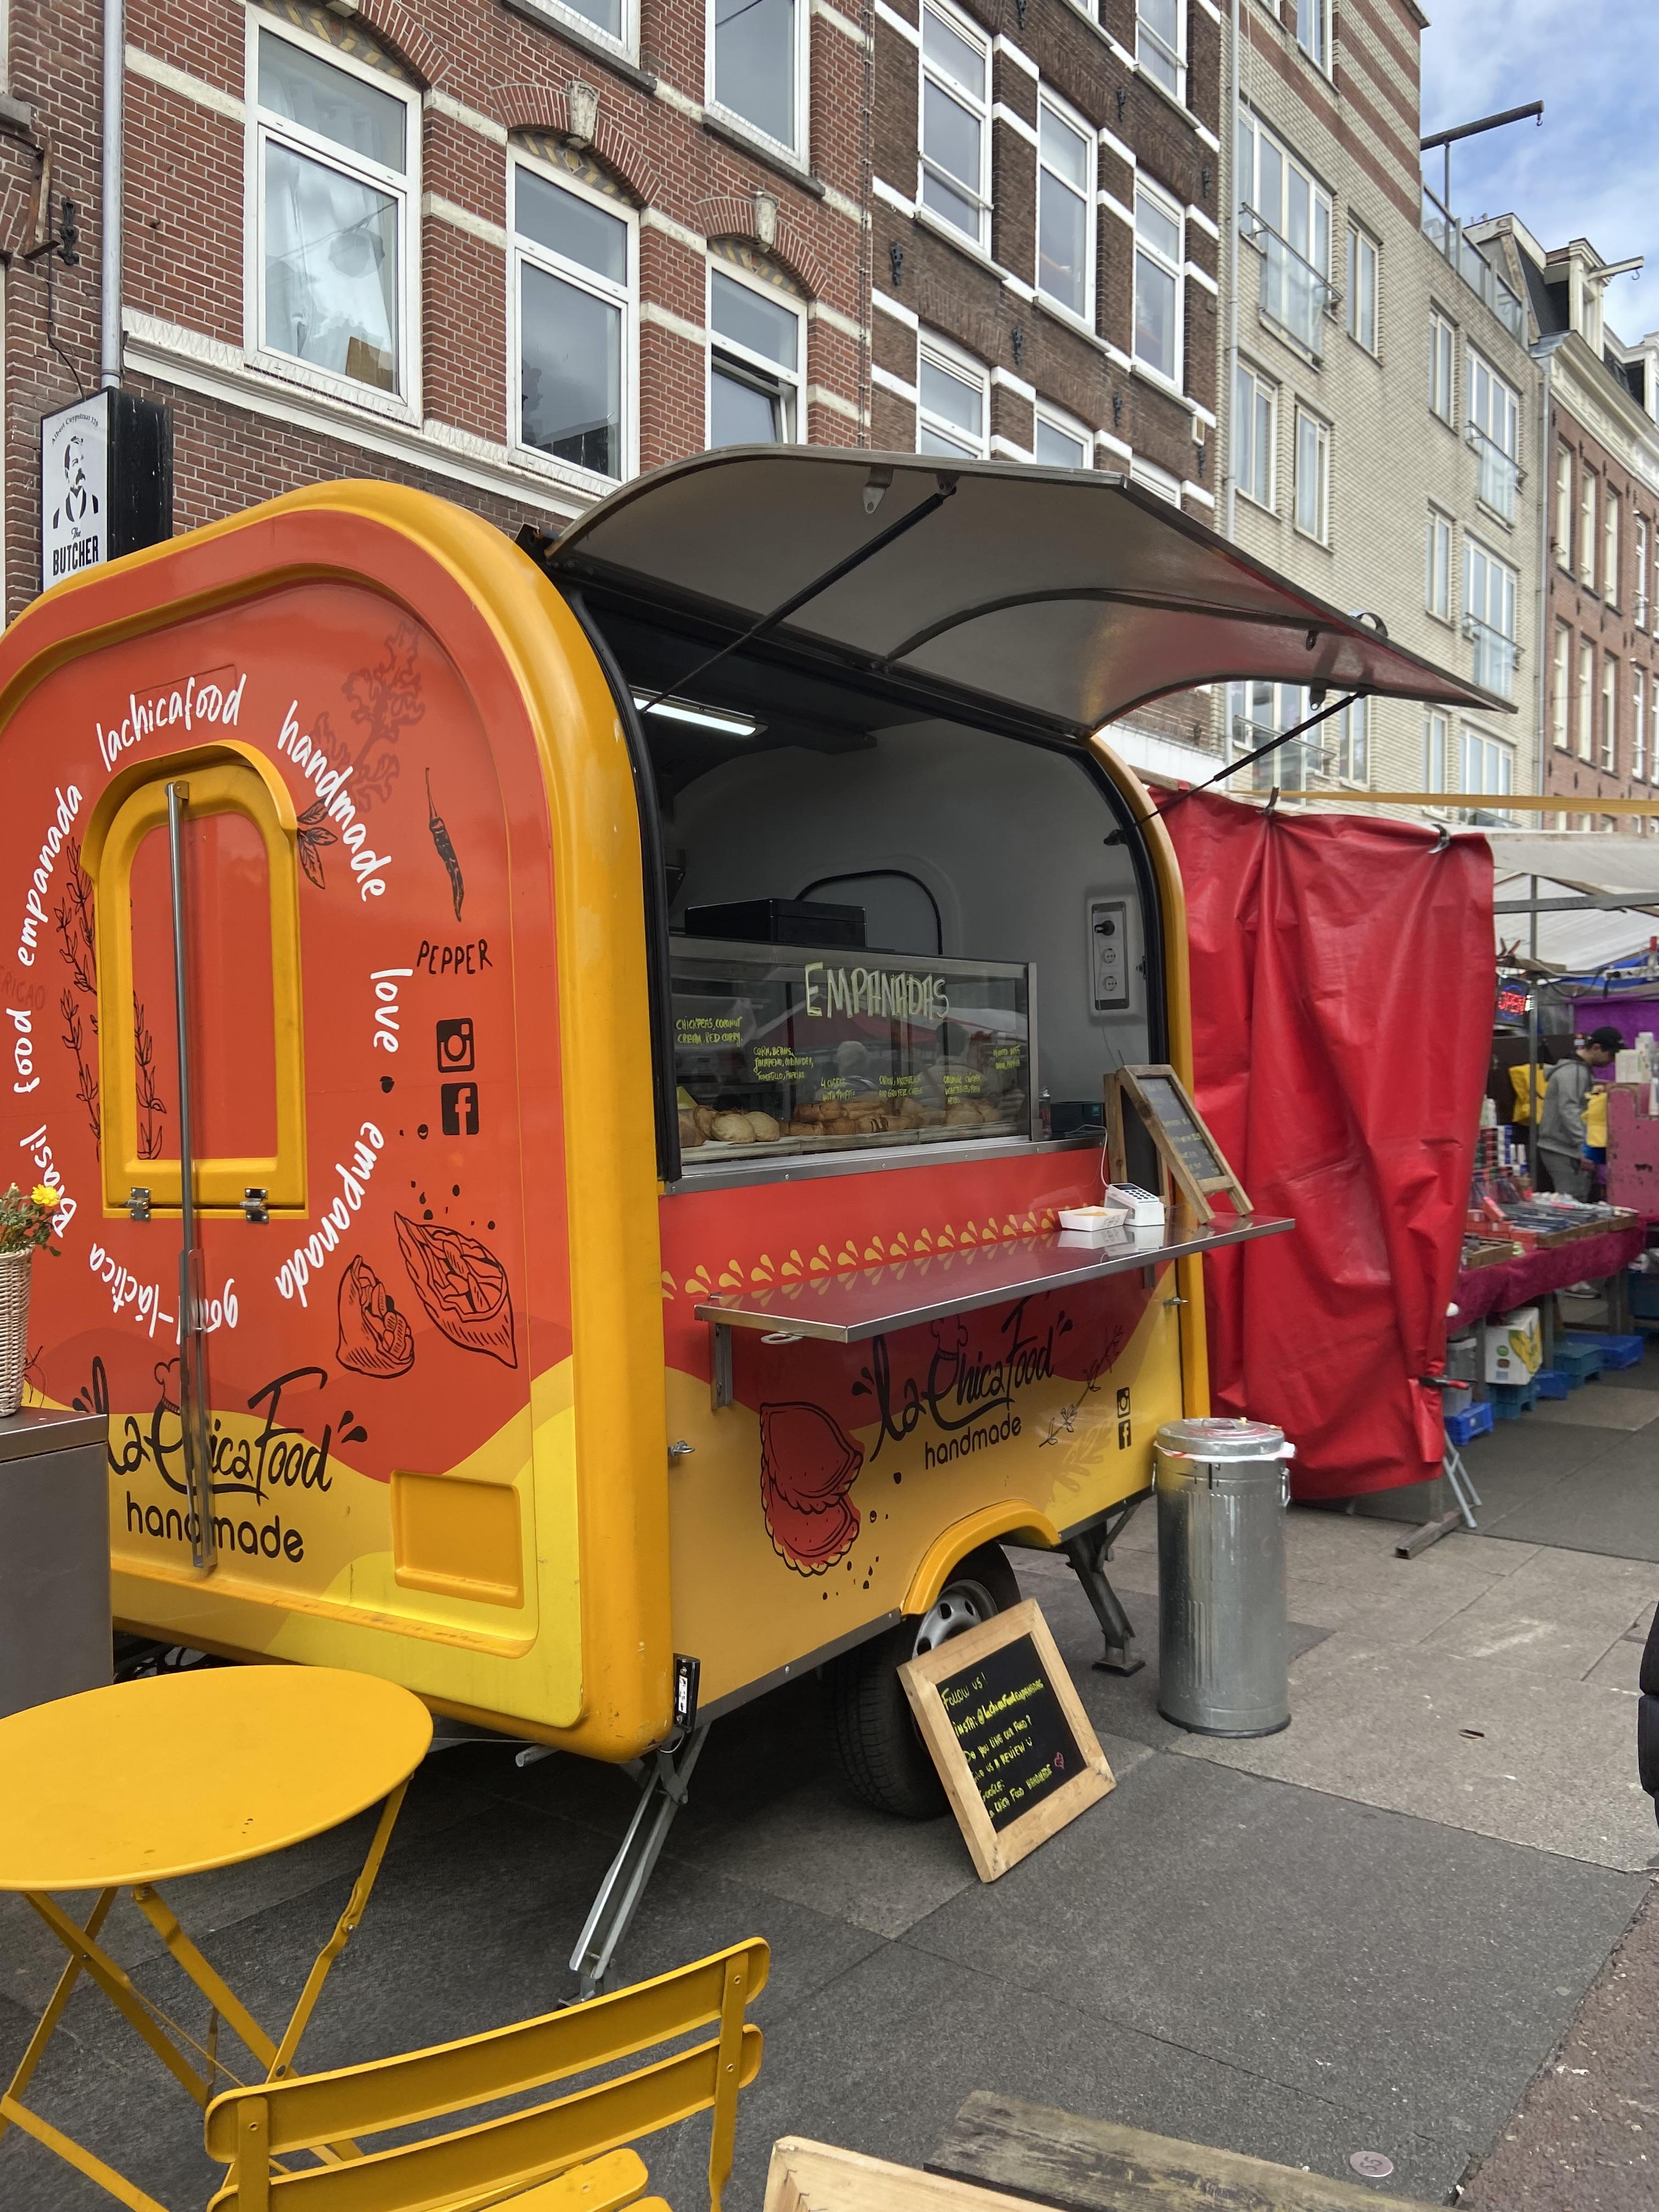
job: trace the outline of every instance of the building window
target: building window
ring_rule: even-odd
[[[920,144],[921,204],[981,247],[986,246],[989,198],[988,41],[963,17],[947,14],[930,0],[922,11]]]
[[[1455,422],[1455,325],[1437,311],[1431,311],[1429,325],[1429,403],[1432,412],[1449,424]]]
[[[1453,548],[1453,526],[1449,518],[1431,508],[1427,518],[1425,568],[1425,605],[1428,611],[1443,621],[1451,621],[1450,580]]]
[[[1329,431],[1324,422],[1298,407],[1296,413],[1295,473],[1295,524],[1298,531],[1322,543],[1328,543]]]
[[[1259,680],[1228,684],[1228,758],[1238,761],[1269,742],[1276,733],[1295,729],[1310,713],[1303,686]],[[1330,772],[1326,753],[1330,726],[1323,723],[1303,736],[1266,753],[1252,765],[1251,781],[1256,790],[1303,791]]]
[[[1466,725],[1460,730],[1460,787],[1465,793],[1487,794],[1500,798],[1510,794],[1514,787],[1514,747]],[[1471,809],[1476,819],[1488,818],[1490,814],[1502,810]]]
[[[800,375],[804,349],[801,312],[776,290],[745,283],[718,268],[710,267],[708,324],[712,340],[709,356],[708,443],[711,447],[738,444],[797,442],[801,437]]]
[[[802,33],[805,9],[795,0],[711,0],[708,33],[708,97],[713,104],[793,154],[801,150],[805,42]]]
[[[1646,777],[1646,679],[1643,671],[1638,667],[1632,672],[1632,776],[1637,781]]]
[[[1648,599],[1648,552],[1649,533],[1647,520],[1639,515],[1633,518],[1634,548],[1632,621],[1638,629],[1647,627]]]
[[[1581,584],[1593,588],[1595,582],[1599,547],[1596,532],[1597,479],[1593,471],[1584,469],[1582,472],[1579,515],[1580,526],[1579,571]]]
[[[1330,0],[1290,0],[1294,8],[1296,35],[1298,44],[1314,64],[1328,75],[1330,67]]]
[[[419,117],[413,94],[359,63],[324,59],[311,46],[260,24],[256,34],[257,100],[252,125],[258,346],[362,388],[410,398],[407,335],[412,327],[409,215]]]
[[[918,451],[981,459],[988,454],[988,377],[982,367],[933,339],[923,339],[919,353]]]
[[[1330,283],[1332,204],[1330,196],[1303,163],[1249,112],[1241,109],[1238,119],[1237,155],[1241,229],[1264,255],[1259,304],[1262,316],[1316,357],[1322,354],[1324,319],[1333,295]]]
[[[1130,465],[1131,483],[1179,509],[1182,504],[1181,481],[1175,474],[1137,455]]]
[[[1261,506],[1272,511],[1275,502],[1274,469],[1276,441],[1276,392],[1273,386],[1242,363],[1237,372],[1232,433],[1236,444],[1235,480],[1240,491]]]
[[[1093,132],[1045,93],[1039,100],[1039,164],[1037,190],[1037,288],[1040,293],[1083,320],[1091,321],[1093,310],[1094,173],[1096,142]]]
[[[1555,556],[1558,565],[1565,571],[1571,573],[1572,563],[1572,461],[1571,450],[1565,445],[1558,445],[1556,457],[1555,501]]]
[[[1182,377],[1183,292],[1183,218],[1178,205],[1146,183],[1136,182],[1133,326],[1135,357],[1177,387]]]
[[[1185,0],[1136,0],[1137,35],[1136,57],[1139,68],[1179,102],[1185,103]]]
[[[1604,658],[1601,678],[1600,765],[1606,771],[1616,773],[1618,763],[1617,727],[1617,702],[1619,664],[1612,655]]]
[[[1602,560],[1603,591],[1607,604],[1614,609],[1618,606],[1620,584],[1620,561],[1621,502],[1618,495],[1609,486],[1606,490],[1603,506],[1603,540]]]
[[[1359,696],[1340,708],[1330,726],[1334,733],[1332,750],[1334,772],[1340,781],[1358,785],[1369,784],[1368,700]]]
[[[520,440],[526,447],[615,480],[629,472],[635,377],[635,234],[632,213],[566,179],[556,183],[519,161],[513,170],[514,292],[517,306],[520,372]]]
[[[1036,409],[1034,434],[1034,459],[1040,465],[1084,470],[1091,466],[1091,440],[1083,425],[1041,404]]]
[[[1594,646],[1589,640],[1580,638],[1577,693],[1577,750],[1580,758],[1587,762],[1592,759],[1594,751],[1595,656]]]
[[[1464,627],[1474,646],[1474,680],[1504,699],[1514,698],[1518,650],[1516,621],[1517,581],[1516,572],[1471,538],[1466,544]]]
[[[606,42],[631,55],[636,49],[636,19],[629,0],[534,0],[534,3],[555,16],[564,15],[574,17],[580,30],[599,33]]]
[[[1505,521],[1513,521],[1522,473],[1518,465],[1519,438],[1519,396],[1473,349],[1468,355],[1468,400],[1465,436],[1476,453],[1479,466],[1477,490],[1480,500]]]
[[[1553,672],[1552,732],[1554,745],[1562,751],[1570,750],[1571,628],[1567,623],[1558,623],[1555,633]]]
[[[1443,792],[1446,788],[1449,717],[1443,713],[1429,709],[1425,716],[1425,786],[1431,792]]]
[[[1377,344],[1378,249],[1371,237],[1350,222],[1347,246],[1347,331],[1366,349],[1375,354]]]

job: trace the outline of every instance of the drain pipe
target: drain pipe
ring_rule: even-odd
[[[122,302],[123,287],[121,222],[125,125],[125,0],[105,0],[102,85],[102,166],[100,277],[101,307],[100,386],[120,386],[123,359]]]
[[[1239,289],[1238,210],[1240,186],[1236,173],[1241,89],[1240,70],[1241,0],[1231,0],[1231,31],[1230,110],[1223,127],[1231,134],[1218,164],[1231,180],[1224,210],[1227,240],[1225,266],[1229,295],[1228,332],[1224,389],[1218,396],[1228,427],[1224,506],[1224,535],[1229,541],[1235,538],[1237,486],[1236,453],[1238,429],[1235,417],[1239,341]]]

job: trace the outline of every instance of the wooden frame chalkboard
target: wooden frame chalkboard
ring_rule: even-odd
[[[1214,1217],[1209,1193],[1228,1191],[1240,1215],[1252,1212],[1249,1198],[1173,1067],[1164,1065],[1123,1066],[1109,1072],[1105,1080],[1109,1159],[1115,1182],[1126,1176],[1123,1109],[1126,1099],[1146,1129],[1172,1179],[1199,1219],[1206,1223]]]
[[[1036,1601],[1028,1600],[899,1668],[900,1680],[982,1882],[994,1881],[1115,1787],[1114,1778]]]

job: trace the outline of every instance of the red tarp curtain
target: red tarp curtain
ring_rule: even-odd
[[[1484,839],[1456,838],[1437,853],[1435,833],[1409,823],[1352,816],[1291,817],[1213,795],[1194,795],[1175,806],[1167,823],[1179,857],[1189,917],[1197,1103],[1260,1213],[1295,1216],[1295,1231],[1217,1253],[1204,1261],[1213,1408],[1277,1422],[1296,1446],[1293,1488],[1304,1498],[1340,1497],[1424,1480],[1438,1471],[1443,1444],[1438,1395],[1418,1379],[1441,1368],[1491,1045],[1495,986],[1492,854]]]

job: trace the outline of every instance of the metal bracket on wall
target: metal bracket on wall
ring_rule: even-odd
[[[729,1325],[718,1321],[710,1321],[708,1325],[709,1331],[711,1374],[711,1406],[715,1412],[730,1407],[733,1401],[733,1380],[732,1331]]]
[[[1118,1535],[1143,1500],[1145,1493],[1131,1500],[1115,1521],[1067,1540],[1063,1547],[1101,1626],[1105,1647],[1103,1656],[1093,1662],[1097,1669],[1127,1676],[1139,1671],[1146,1662],[1135,1651],[1134,1632],[1121,1603],[1104,1573],[1104,1563]]]
[[[624,1840],[601,1883],[570,1960],[571,1970],[579,1976],[580,2002],[605,1993],[617,1948],[625,1935],[647,1887],[677,1813],[686,1800],[691,1777],[709,1730],[707,1723],[654,1753]]]

